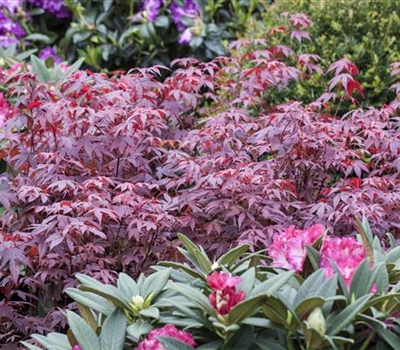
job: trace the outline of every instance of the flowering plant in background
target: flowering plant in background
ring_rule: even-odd
[[[179,340],[193,348],[195,346],[195,342],[191,334],[181,330],[178,330],[175,326],[171,324],[164,325],[164,327],[152,330],[148,335],[147,338],[139,343],[135,350],[166,350],[166,348],[161,345],[158,339],[159,335],[160,336],[170,337]]]
[[[35,7],[40,8],[48,12],[53,15],[57,18],[62,19],[69,18],[71,15],[66,5],[66,1],[64,0],[29,0],[27,1],[35,6]]]
[[[10,13],[8,16],[4,11],[5,4],[3,2],[0,6],[0,46],[4,48],[8,47],[12,44],[16,44],[20,43],[21,38],[27,33],[23,30],[19,23],[15,22],[15,20],[10,16],[14,13]],[[15,11],[15,6],[11,8]]]
[[[39,52],[39,53],[38,57],[43,60],[45,60],[49,58],[50,57],[52,58],[54,63],[57,64],[61,63],[62,61],[62,59],[58,56],[57,55],[56,50],[52,47],[48,46]]]
[[[326,277],[328,278],[335,273],[333,264],[334,262],[345,280],[347,286],[350,286],[355,270],[366,257],[364,246],[352,237],[337,237],[333,238],[326,236],[322,246],[320,267],[326,269]]]
[[[312,246],[315,241],[324,234],[325,230],[324,226],[318,224],[303,230],[297,229],[293,225],[287,228],[284,232],[274,234],[272,243],[269,247],[269,256],[273,259],[272,266],[285,268],[288,269],[293,269],[297,272],[302,272],[303,266],[307,253],[306,246]]]

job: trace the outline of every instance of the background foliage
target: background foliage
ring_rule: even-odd
[[[325,69],[333,62],[341,58],[346,57],[360,69],[361,82],[366,97],[361,102],[363,106],[377,106],[390,101],[393,97],[393,93],[386,88],[391,80],[390,75],[390,64],[400,59],[400,45],[396,35],[400,29],[400,20],[398,12],[398,5],[397,1],[383,0],[362,1],[354,0],[322,1],[293,0],[295,1],[275,1],[271,7],[263,13],[262,21],[251,24],[248,33],[251,38],[264,38],[267,31],[285,23],[281,16],[283,12],[305,13],[311,16],[312,25],[310,29],[311,40],[302,40],[295,50],[298,54],[304,52],[318,55],[322,58],[321,65]],[[326,88],[326,79],[322,76],[315,76],[309,81],[302,81],[291,88],[285,96],[287,100],[293,99],[310,102],[324,92]]]

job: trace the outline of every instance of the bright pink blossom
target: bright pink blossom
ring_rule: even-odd
[[[352,237],[334,238],[326,237],[322,247],[320,267],[326,269],[326,277],[329,278],[335,271],[332,265],[332,261],[335,262],[346,283],[348,287],[351,282],[353,274],[359,265],[366,257],[365,250],[362,244],[358,242]]]
[[[79,345],[75,345],[70,349],[73,350],[82,350],[82,349]]]
[[[1,128],[4,124],[8,116],[9,112],[9,104],[5,98],[4,97],[3,93],[0,93],[0,126]]]
[[[208,283],[211,289],[221,291],[227,287],[236,287],[242,281],[241,277],[235,276],[237,277],[233,277],[228,274],[229,273],[215,271],[210,275],[207,278]]]
[[[306,249],[306,245],[310,246],[321,236],[322,236],[325,230],[324,226],[317,224],[303,230],[297,229],[293,226],[288,227],[285,231],[279,234],[274,234],[273,241],[269,248],[269,256],[273,259],[272,266],[285,268],[288,269],[292,269],[298,272],[302,271],[307,252]]]
[[[237,304],[244,300],[246,295],[244,291],[237,291],[236,286],[243,280],[239,277],[231,277],[228,273],[222,272],[215,272],[210,275],[206,278],[212,291],[212,292],[209,296],[209,300],[214,309],[220,314],[224,315],[228,314],[233,307]]]
[[[178,330],[175,326],[171,324],[164,325],[164,327],[152,330],[149,334],[147,338],[143,341],[139,343],[135,350],[166,350],[160,343],[157,339],[157,336],[165,336],[174,338],[183,342],[192,347],[196,346],[192,335],[182,330]]]

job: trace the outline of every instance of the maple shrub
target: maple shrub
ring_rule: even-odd
[[[6,97],[12,104],[0,129],[1,137],[0,156],[6,163],[6,171],[0,175],[0,258],[0,315],[2,322],[0,341],[13,343],[24,338],[34,330],[40,333],[65,324],[64,316],[55,307],[73,308],[72,300],[62,294],[63,289],[75,286],[75,273],[87,274],[104,283],[113,283],[121,271],[135,278],[159,260],[179,261],[183,257],[174,248],[178,244],[177,233],[181,232],[216,258],[237,244],[246,243],[254,249],[267,247],[274,233],[281,232],[291,225],[301,228],[320,223],[338,236],[353,233],[355,215],[367,217],[376,236],[382,238],[389,230],[397,239],[399,231],[399,139],[398,100],[379,108],[353,109],[342,117],[335,112],[340,106],[357,104],[363,93],[356,66],[346,59],[333,62],[326,74],[331,79],[326,93],[311,103],[303,105],[299,100],[283,104],[269,102],[270,91],[285,90],[295,79],[307,79],[320,70],[317,55],[297,55],[287,45],[274,45],[277,29],[266,34],[266,39],[233,42],[230,46],[232,57],[220,57],[204,64],[190,57],[174,61],[171,72],[158,66],[132,70],[125,74],[109,75],[80,70],[62,77],[50,74],[36,61],[40,74],[25,69],[8,78],[9,89]],[[293,15],[284,35],[305,36],[310,22],[306,15]],[[399,66],[395,64],[392,71],[395,77]]]

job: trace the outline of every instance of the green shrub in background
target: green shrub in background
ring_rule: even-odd
[[[194,57],[200,60],[208,60],[220,55],[226,54],[226,47],[230,40],[240,37],[246,29],[247,21],[251,16],[258,18],[264,7],[268,6],[269,0],[257,2],[250,0],[96,0],[26,0],[0,1],[0,18],[3,22],[0,26],[0,48],[5,49],[11,45],[16,45],[18,54],[29,49],[43,59],[51,57],[56,64],[65,59],[71,64],[80,58],[84,58],[86,66],[92,70],[110,71],[159,64],[168,65],[173,59],[181,57]]]
[[[400,32],[399,2],[391,0],[374,0],[370,1],[348,0],[325,1],[321,0],[294,0],[292,1],[276,1],[264,14],[261,22],[251,22],[248,31],[248,36],[252,38],[262,38],[271,28],[276,27],[284,23],[285,19],[279,15],[283,12],[288,11],[292,13],[304,13],[310,16],[312,23],[310,30],[311,40],[303,40],[298,45],[298,53],[304,52],[317,54],[322,58],[321,65],[326,68],[333,62],[345,56],[360,69],[360,74],[363,78],[361,82],[365,93],[365,99],[360,100],[363,106],[377,106],[388,101],[392,97],[385,87],[389,85],[391,81],[389,68],[391,63],[400,59],[400,42],[397,37]],[[308,102],[326,92],[326,82],[329,78],[317,74],[307,81],[297,83],[296,87],[285,93],[286,100],[295,99]]]

